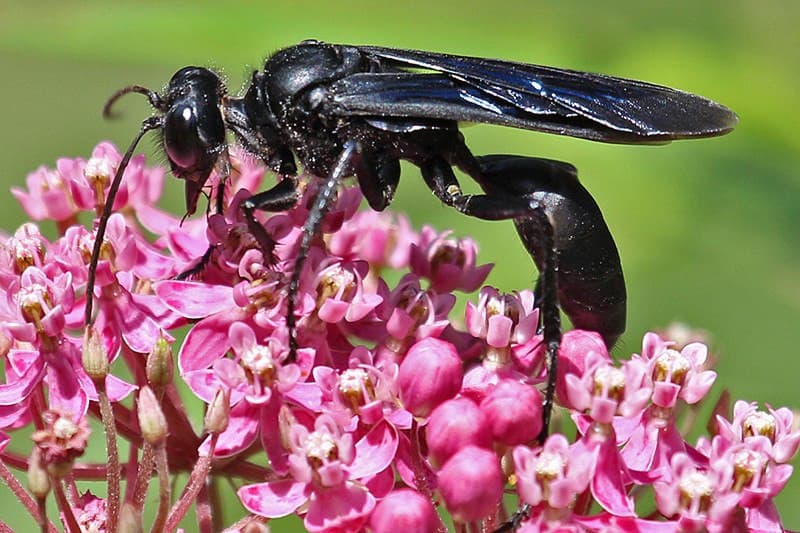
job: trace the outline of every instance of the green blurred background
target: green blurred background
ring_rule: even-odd
[[[614,354],[624,356],[639,349],[643,333],[679,320],[709,331],[719,360],[716,393],[728,387],[734,397],[799,408],[797,326],[800,315],[800,113],[797,106],[800,75],[800,1],[748,1],[596,2],[592,1],[394,2],[336,2],[56,2],[0,3],[0,121],[1,187],[22,186],[27,173],[62,156],[88,156],[95,143],[108,138],[125,147],[148,112],[145,99],[131,96],[120,104],[124,119],[105,123],[99,115],[104,100],[115,90],[132,82],[160,90],[175,70],[190,63],[221,68],[234,92],[271,51],[307,38],[354,44],[373,44],[503,58],[644,79],[702,94],[728,105],[740,115],[741,125],[728,137],[653,147],[615,146],[488,126],[470,127],[465,133],[475,154],[518,153],[570,161],[579,168],[582,180],[600,204],[620,248],[629,289],[629,326]],[[408,166],[393,209],[407,213],[416,227],[427,223],[478,239],[482,261],[497,263],[489,282],[506,290],[532,287],[536,274],[510,223],[478,223],[440,206]],[[786,526],[800,529],[800,481],[792,481],[778,503]],[[7,196],[0,229],[12,232],[23,220],[22,210]],[[0,488],[0,517],[23,532],[29,522],[14,522],[9,491]],[[173,211],[181,212],[179,185],[169,183]],[[143,150],[157,153],[147,142]]]

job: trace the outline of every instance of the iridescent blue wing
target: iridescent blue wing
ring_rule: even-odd
[[[419,51],[374,47],[357,47],[379,66],[379,72],[352,75],[330,85],[334,111],[343,116],[356,115],[387,119],[398,118],[439,119],[488,123],[617,143],[657,143],[677,139],[716,136],[730,131],[738,121],[736,115],[727,108],[706,98],[666,87],[628,79],[556,68],[503,61]]]

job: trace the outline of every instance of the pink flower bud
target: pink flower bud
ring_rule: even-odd
[[[158,400],[150,387],[146,386],[139,391],[138,418],[142,435],[146,441],[155,446],[163,444],[167,435],[167,422]]]
[[[542,427],[542,394],[533,387],[514,380],[503,380],[480,402],[480,409],[486,416],[492,437],[497,441],[508,446],[518,445],[531,441],[537,437]]]
[[[452,456],[440,471],[438,477],[438,486],[446,506],[456,522],[471,522],[480,520],[496,510],[502,496],[504,482],[498,458],[493,452],[474,446],[467,446]]]
[[[103,383],[109,372],[109,363],[108,358],[99,335],[94,327],[87,327],[84,337],[82,356],[82,364],[84,369],[89,377],[96,382]]]
[[[207,410],[204,424],[207,431],[211,433],[223,433],[228,426],[230,417],[230,392],[226,389],[218,389],[214,397]]]
[[[472,445],[487,449],[491,449],[491,431],[487,418],[475,402],[465,396],[441,403],[431,414],[426,429],[427,442],[430,456],[435,464],[442,465],[459,450],[465,446]]]
[[[416,416],[425,417],[442,402],[455,396],[460,389],[463,375],[461,360],[452,344],[433,338],[425,338],[411,347],[400,366],[398,380],[401,398],[407,410]]]
[[[43,500],[51,490],[50,478],[41,460],[41,452],[39,448],[34,447],[31,454],[28,466],[28,487],[31,493],[38,499]]]
[[[165,337],[161,336],[157,340],[152,349],[148,355],[146,363],[146,373],[149,384],[154,387],[162,387],[172,382],[174,371],[174,359],[171,346]]]
[[[374,533],[385,533],[399,531],[410,533],[425,533],[437,530],[443,526],[430,500],[418,492],[410,489],[399,489],[391,493],[378,504],[371,516],[370,525]]]

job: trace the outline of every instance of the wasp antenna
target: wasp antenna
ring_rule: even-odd
[[[164,101],[158,93],[145,87],[137,85],[132,85],[120,89],[111,96],[104,105],[102,114],[104,118],[111,118],[115,117],[112,108],[118,99],[123,96],[130,93],[138,93],[146,96],[153,107],[161,111],[164,111]]]
[[[159,117],[150,117],[143,121],[141,128],[124,155],[117,170],[108,192],[103,210],[98,223],[88,272],[86,289],[85,322],[87,326],[92,325],[93,321],[92,316],[95,279],[99,256],[108,220],[112,212],[114,200],[120,185],[122,177],[136,147],[144,135],[148,131],[162,127],[163,118]],[[139,92],[123,89],[113,96],[107,105],[107,107],[118,97],[127,92]]]

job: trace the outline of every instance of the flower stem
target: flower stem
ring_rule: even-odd
[[[141,458],[139,463],[139,467],[136,474],[136,481],[132,499],[131,500],[136,510],[140,512],[143,507],[152,473],[154,461],[154,452],[153,447],[149,443],[145,442],[143,446]]]
[[[116,531],[119,519],[121,467],[117,445],[117,437],[112,407],[105,389],[105,385],[101,380],[96,383],[98,392],[101,417],[105,432],[108,462],[106,477],[108,488],[106,527],[108,531]]]
[[[174,530],[195,500],[200,490],[204,484],[211,468],[212,460],[214,451],[218,438],[218,434],[212,434],[209,449],[207,455],[199,457],[194,469],[190,475],[188,483],[178,501],[175,503],[170,511],[165,530],[170,531]]]
[[[2,479],[12,492],[28,511],[31,516],[36,520],[36,522],[43,525],[47,523],[46,514],[42,514],[37,506],[37,502],[32,498],[19,481],[11,472],[3,461],[0,461],[0,479]]]
[[[80,532],[81,530],[74,515],[72,507],[68,501],[63,490],[61,480],[56,480],[53,484],[53,491],[59,508],[66,523],[66,529],[70,532]],[[40,505],[43,512],[46,512],[43,506],[45,501],[41,501]],[[42,523],[42,527],[44,528],[44,523]]]
[[[197,500],[196,511],[198,526],[198,530],[202,533],[211,533],[215,530],[211,502],[210,503],[209,485],[208,483],[201,485]]]
[[[168,470],[166,451],[165,447],[162,445],[155,450],[154,456],[159,480],[159,504],[157,514],[152,526],[151,532],[156,533],[162,531],[173,531],[176,526],[164,528],[164,523],[166,522],[171,498],[171,489]]]

